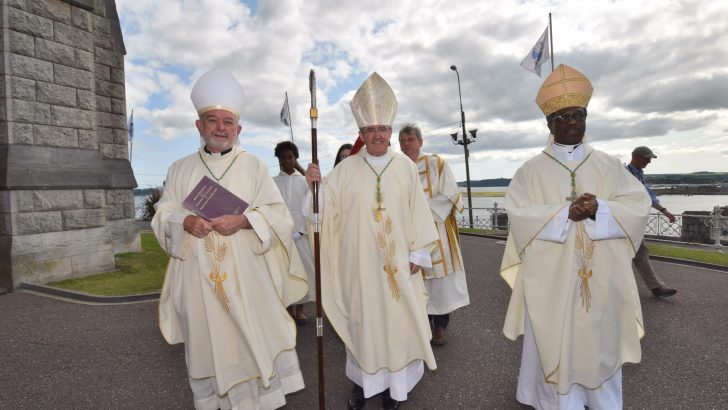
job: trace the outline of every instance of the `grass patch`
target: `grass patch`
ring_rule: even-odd
[[[125,253],[116,255],[115,259],[117,270],[77,279],[72,279],[49,283],[49,286],[97,295],[108,296],[133,295],[160,291],[163,283],[168,257],[161,248],[153,234],[149,232],[142,232],[141,237],[142,252],[134,253]],[[711,251],[680,247],[662,244],[648,243],[647,245],[653,255],[683,259],[719,265],[728,267],[728,254]],[[506,235],[504,231],[478,229],[459,228],[459,231],[464,233]]]
[[[482,192],[472,192],[471,190],[471,196],[474,197],[505,197],[505,192],[494,192],[490,191]],[[461,193],[464,198],[468,197],[467,196],[467,191]]]
[[[714,264],[724,266],[728,266],[728,254],[712,251],[680,247],[661,244],[647,243],[647,247],[649,248],[652,255],[668,257]]]
[[[72,279],[49,283],[49,286],[96,295],[107,296],[133,295],[161,291],[168,258],[159,245],[154,235],[149,232],[142,232],[141,237],[142,252],[124,253],[115,256],[116,270],[82,278]]]

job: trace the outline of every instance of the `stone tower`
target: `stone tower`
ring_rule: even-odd
[[[125,51],[114,0],[0,0],[0,168],[0,286],[10,291],[24,281],[35,283],[82,276],[114,269],[115,253],[140,250],[139,234],[134,223],[133,188],[137,186],[128,158],[125,99],[124,60]]]

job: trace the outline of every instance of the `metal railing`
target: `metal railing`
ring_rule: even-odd
[[[662,213],[650,213],[645,233],[647,237],[656,238],[680,242],[695,242],[709,244],[718,249],[726,248],[721,242],[728,242],[728,208],[716,206],[712,212],[692,213],[675,215],[675,222],[671,222]],[[473,229],[508,231],[510,227],[506,211],[504,207],[494,204],[494,207],[473,207]],[[457,215],[458,228],[469,228],[470,224],[467,215],[467,208]]]

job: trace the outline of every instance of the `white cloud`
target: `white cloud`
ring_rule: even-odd
[[[347,105],[357,86],[371,71],[378,71],[393,87],[401,105],[396,123],[417,122],[425,132],[427,150],[439,152],[451,159],[457,178],[464,179],[462,147],[453,145],[448,134],[459,128],[460,114],[456,74],[448,68],[454,63],[459,69],[467,129],[478,128],[478,141],[471,145],[471,178],[510,177],[520,163],[545,144],[547,130],[541,114],[533,101],[542,80],[518,65],[548,23],[548,12],[552,12],[555,62],[570,64],[588,75],[595,87],[586,129],[594,145],[618,153],[629,152],[637,142],[670,152],[686,142],[703,153],[702,161],[692,157],[680,163],[681,168],[700,170],[713,163],[717,172],[726,156],[714,144],[728,133],[728,42],[728,5],[717,2],[647,0],[638,4],[630,1],[485,1],[451,2],[440,0],[390,2],[385,0],[350,2],[287,0],[258,2],[255,12],[237,0],[117,0],[126,46],[127,104],[135,110],[138,138],[172,139],[194,135],[194,111],[188,97],[194,79],[210,68],[220,66],[232,70],[246,90],[251,103],[243,118],[245,130],[241,142],[275,167],[271,152],[275,143],[288,137],[288,130],[277,121],[284,94],[288,90],[295,136],[303,157],[309,155],[308,70],[317,70],[320,156],[325,169],[341,143],[352,141],[357,131]],[[660,168],[657,160],[650,171]],[[159,167],[170,161],[156,161]]]

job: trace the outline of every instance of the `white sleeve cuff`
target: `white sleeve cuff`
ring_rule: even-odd
[[[564,206],[541,231],[535,239],[559,243],[564,243],[567,237],[573,223],[569,218],[569,206]]]
[[[261,247],[263,250],[267,249],[270,245],[270,232],[267,224],[265,220],[258,212],[252,212],[245,215],[251,225],[253,230],[261,241]]]
[[[598,203],[598,208],[594,221],[588,218],[584,220],[586,232],[591,240],[617,239],[626,237],[624,232],[613,216],[607,203],[603,200],[597,199]]]
[[[184,260],[185,258],[184,252],[185,246],[185,241],[187,238],[187,234],[184,229],[184,219],[191,214],[184,212],[174,212],[169,214],[169,216],[164,224],[164,244],[165,252],[171,257]]]
[[[414,251],[410,251],[409,256],[409,262],[417,265],[421,267],[432,267],[432,263],[430,253],[430,246]]]

